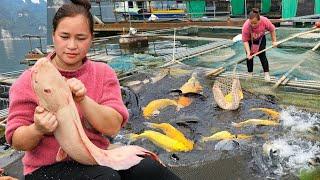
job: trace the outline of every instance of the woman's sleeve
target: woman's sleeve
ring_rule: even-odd
[[[250,36],[249,25],[248,23],[250,22],[246,21],[245,22],[242,28],[242,41],[244,42],[248,42],[250,40]]]
[[[267,19],[266,22],[266,29],[270,32],[275,31],[275,27],[269,19]]]
[[[107,74],[105,76],[103,84],[103,92],[100,104],[105,105],[112,108],[121,114],[123,118],[123,122],[122,125],[123,127],[128,120],[129,116],[129,115],[128,111],[122,100],[120,84],[115,72],[109,67],[107,68],[110,68],[106,70]]]
[[[9,93],[9,111],[6,128],[5,132],[6,140],[9,144],[12,144],[12,137],[14,132],[18,127],[23,126],[27,126],[33,123],[33,121],[34,111],[37,105],[34,93],[33,92],[31,86],[31,77],[29,73],[30,72],[26,72],[21,75],[11,87]]]

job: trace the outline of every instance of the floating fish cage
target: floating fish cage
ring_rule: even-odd
[[[112,141],[127,144],[135,144],[156,152],[164,163],[177,174],[184,179],[213,179],[261,179],[268,177],[276,179],[283,178],[298,178],[300,168],[308,168],[308,161],[320,154],[317,148],[319,140],[314,137],[300,140],[300,136],[291,136],[297,134],[293,125],[303,124],[304,129],[316,127],[320,122],[320,116],[317,112],[310,113],[289,107],[291,105],[318,110],[320,109],[320,96],[315,94],[319,92],[319,72],[315,64],[319,54],[304,54],[308,48],[284,46],[268,51],[271,74],[271,82],[264,82],[260,62],[255,60],[255,74],[253,80],[247,80],[245,63],[238,65],[236,75],[240,78],[244,96],[239,108],[234,111],[224,111],[215,103],[212,92],[212,86],[217,77],[210,78],[206,76],[207,72],[224,66],[226,72],[219,74],[219,78],[231,78],[234,62],[245,57],[242,42],[232,42],[232,38],[241,32],[241,28],[202,27],[176,28],[176,39],[174,39],[174,30],[150,31],[148,35],[148,44],[143,51],[124,51],[119,42],[119,36],[101,40],[95,49],[98,54],[92,54],[91,58],[102,59],[117,71],[122,87],[123,100],[130,113],[130,121]],[[147,120],[143,115],[143,109],[154,99],[173,99],[182,95],[170,93],[172,89],[179,89],[188,81],[193,73],[197,74],[198,79],[203,88],[202,94],[188,94],[187,98],[193,99],[190,106],[179,109],[172,107],[163,108],[158,115],[150,118],[147,122],[160,123],[170,123],[196,144],[191,152],[168,152],[147,140],[131,142],[127,138],[129,133],[139,133],[150,129],[144,124]],[[260,112],[254,112],[250,110],[257,107],[273,109],[280,112],[282,124],[276,127],[256,126],[239,129],[233,126],[232,123],[254,118],[265,119],[270,117]],[[276,144],[275,139],[283,139],[285,145],[291,143],[297,147],[302,158],[297,162],[298,157],[294,155],[287,157],[281,154],[278,165],[279,169],[274,169],[273,162],[268,153],[264,153],[263,147],[265,143]],[[223,130],[229,131],[234,134],[249,134],[255,138],[248,140],[215,141],[206,143],[201,142],[201,138]],[[274,91],[269,89],[278,78],[303,56],[298,56],[299,54],[308,55],[310,62],[303,63],[300,68],[291,75],[286,85]],[[278,29],[278,39],[282,39],[293,33],[302,31],[306,29]],[[0,95],[5,96],[8,89],[3,88]],[[307,148],[312,149],[311,153],[306,156],[302,152],[308,152]],[[311,74],[303,73],[302,69],[307,69]],[[8,105],[6,101],[3,106],[5,110]],[[289,162],[290,157],[297,157]],[[294,88],[300,88],[300,93]],[[270,43],[270,38],[268,34],[268,43]],[[293,147],[285,146],[289,149]]]
[[[148,37],[148,46],[143,48],[122,48],[119,42],[120,36],[108,39],[103,46],[100,46],[101,50],[105,50],[108,57],[107,63],[121,73],[126,72],[140,70],[144,65],[146,69],[172,65],[168,62],[182,63],[194,67],[199,67],[215,69],[221,67],[225,67],[225,71],[231,71],[236,61],[245,58],[243,47],[241,40],[233,42],[231,39],[241,33],[241,27],[203,27],[191,26],[189,27],[142,32],[142,35]],[[312,33],[303,35],[278,45],[278,48],[274,48],[267,51],[267,56],[269,61],[270,73],[276,80],[289,70],[293,65],[302,59],[308,59],[292,72],[289,77],[290,81],[288,84],[311,87],[317,83],[320,79],[320,75],[317,68],[319,64],[319,55],[318,51],[310,52],[310,50],[319,40],[320,36],[317,31]],[[289,36],[309,30],[308,28],[293,28],[281,27],[277,29],[277,37],[278,41],[286,38]],[[254,61],[254,74],[259,75],[263,74],[261,66],[257,56]],[[244,63],[238,64],[237,71],[244,74],[247,70],[245,60]],[[271,45],[271,37],[267,33],[267,47]],[[311,81],[316,83],[310,84]]]

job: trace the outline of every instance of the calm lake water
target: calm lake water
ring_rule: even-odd
[[[0,73],[1,73],[20,70],[24,69],[28,66],[19,63],[23,60],[25,55],[30,49],[29,41],[24,39],[20,40],[10,39],[2,39],[4,40],[0,40]],[[38,41],[36,40],[32,40],[32,47],[38,47]],[[43,46],[46,44],[46,40],[42,38]]]

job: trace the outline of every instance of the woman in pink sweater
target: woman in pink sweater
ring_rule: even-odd
[[[266,42],[265,31],[269,31],[271,35],[272,41],[272,45],[275,46],[277,45],[275,27],[268,18],[261,16],[260,17],[259,9],[255,8],[253,8],[253,9],[249,14],[249,18],[244,24],[242,30],[242,39],[246,53],[247,57],[247,66],[249,74],[249,77],[252,77],[253,69],[253,57],[252,55],[259,51],[263,50],[266,46]],[[269,67],[267,58],[265,52],[258,54],[261,64],[262,64],[265,75],[265,80],[270,82]]]
[[[105,149],[109,146],[110,142],[101,135],[114,136],[128,120],[128,112],[122,101],[120,87],[118,80],[114,71],[107,64],[94,62],[88,59],[86,55],[89,50],[93,37],[93,19],[89,10],[91,6],[87,0],[71,0],[73,3],[65,4],[59,8],[53,19],[53,34],[52,34],[55,52],[47,56],[53,64],[67,80],[67,82],[73,94],[84,129],[90,140],[98,147]],[[158,162],[148,158],[143,159],[138,165],[134,166],[127,170],[116,171],[111,168],[97,165],[93,166],[81,164],[70,159],[56,163],[56,155],[60,146],[53,135],[53,133],[59,124],[54,114],[37,105],[36,97],[31,86],[31,70],[26,70],[17,80],[10,89],[10,102],[6,133],[7,142],[12,145],[15,149],[25,151],[25,155],[23,159],[24,171],[25,179],[119,179],[148,179],[151,177],[157,179],[180,179]]]

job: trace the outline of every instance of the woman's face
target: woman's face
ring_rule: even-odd
[[[90,48],[92,39],[92,35],[89,28],[89,24],[87,19],[82,15],[77,15],[73,17],[66,17],[61,20],[58,25],[55,32],[53,34],[53,43],[55,48],[56,56],[54,64],[56,64],[60,69],[69,70],[76,70],[82,65],[82,61],[86,55]]]
[[[258,18],[252,18],[254,19],[250,19],[250,23],[253,28],[257,27],[259,24],[260,20],[256,19]]]

